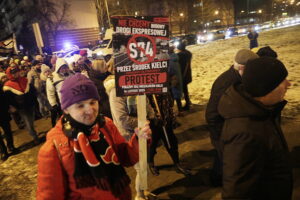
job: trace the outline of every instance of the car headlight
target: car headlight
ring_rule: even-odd
[[[213,34],[209,34],[208,36],[207,34],[207,40],[213,40],[214,37]]]
[[[176,47],[179,45],[179,41],[175,41],[174,44],[175,48]]]
[[[227,31],[226,34],[228,36],[229,36],[233,33],[231,31]]]
[[[103,55],[103,52],[102,51],[98,51],[97,54],[98,56]]]

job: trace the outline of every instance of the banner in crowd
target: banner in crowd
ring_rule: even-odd
[[[168,78],[167,74],[169,54],[168,55],[169,45],[169,19],[166,17],[154,17],[148,16],[144,17],[128,16],[112,16],[112,22],[114,26],[113,42],[116,88],[117,96],[125,96],[147,94],[167,93]]]
[[[14,50],[14,42],[13,35],[10,35],[10,36],[1,40],[0,41],[0,53],[3,54],[8,54],[13,52]]]

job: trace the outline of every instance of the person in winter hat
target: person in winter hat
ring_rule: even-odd
[[[88,58],[88,54],[87,50],[80,50],[80,54],[82,57],[85,69],[86,70],[88,71],[91,67],[92,63]]]
[[[215,157],[211,174],[211,180],[214,186],[220,186],[222,183],[222,147],[220,139],[222,129],[224,122],[224,118],[220,114],[218,110],[218,105],[221,97],[230,86],[239,82],[241,82],[241,77],[244,71],[246,63],[251,60],[258,58],[259,56],[253,52],[247,49],[240,49],[235,55],[233,59],[233,65],[226,71],[219,76],[214,82],[211,89],[211,94],[207,106],[205,116],[208,124],[210,135],[211,141],[216,150]]]
[[[9,79],[4,85],[3,90],[7,96],[8,100],[9,103],[12,108],[12,110],[17,110],[21,117],[24,121],[27,129],[29,133],[33,138],[35,144],[39,144],[39,138],[38,138],[36,130],[34,129],[35,103],[34,87],[28,83],[28,79],[24,77],[20,77],[19,73],[19,69],[15,67],[9,67],[6,71],[6,73]]]
[[[242,78],[242,82],[233,85],[226,90],[219,103],[218,108],[220,114],[225,120],[222,131],[221,138],[223,146],[223,178],[222,199],[249,199],[264,200],[268,199],[277,200],[291,200],[293,184],[292,175],[292,169],[289,163],[289,150],[280,124],[281,112],[287,102],[283,99],[290,84],[287,78],[288,72],[283,63],[275,58],[269,57],[260,57],[247,62]]]
[[[76,73],[81,73],[86,76],[88,77],[88,73],[87,73],[90,69],[84,62],[84,57],[80,56],[82,55],[76,54],[72,57],[74,58],[74,62],[72,64],[72,70]]]
[[[111,120],[98,114],[99,96],[96,87],[93,82],[83,75],[78,73],[73,76],[67,78],[63,83],[61,90],[61,106],[64,113],[61,119],[57,122],[56,126],[47,133],[47,140],[40,150],[38,156],[37,200],[44,199],[94,199],[117,200],[131,200],[130,179],[124,168],[134,165],[138,160],[138,142],[137,137],[147,138],[151,138],[151,131],[148,124],[140,131],[141,134],[134,134],[128,143],[121,135],[118,130]]]
[[[65,79],[70,76],[74,74],[73,73],[70,69],[67,62],[62,58],[57,58],[55,66],[55,71],[48,78],[46,82],[46,88],[47,98],[51,106],[51,111],[50,109],[51,114],[51,118],[52,126],[54,126],[57,120],[61,114],[60,104],[61,96],[60,92],[59,92]]]
[[[269,46],[264,46],[266,47],[263,47],[257,50],[259,51],[256,52],[260,57],[265,56],[276,58],[278,57],[277,53]]]

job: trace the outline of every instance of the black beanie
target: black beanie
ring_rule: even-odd
[[[277,54],[271,47],[268,46],[260,48],[257,52],[257,55],[260,57],[266,56],[270,57],[277,58]]]
[[[177,47],[178,50],[183,50],[181,51],[185,50],[186,46],[183,42],[180,42]]]
[[[269,93],[273,90],[287,77],[288,73],[283,63],[275,58],[269,57],[261,57],[253,60],[248,61],[245,67],[244,72],[242,76],[242,82],[244,86],[246,92],[247,92],[253,97],[260,97],[264,96]]]

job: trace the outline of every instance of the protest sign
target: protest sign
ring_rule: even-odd
[[[169,25],[168,18],[164,17],[155,17],[115,16],[111,18],[114,26],[113,44],[114,54],[116,88],[117,90],[117,96],[125,96],[145,94],[149,94],[166,93],[168,89],[167,87],[168,79],[167,73],[169,54],[168,56]]]
[[[146,98],[145,94],[156,94],[168,92],[168,78],[167,74],[169,57],[168,53],[169,47],[168,42],[169,38],[169,21],[167,17],[157,17],[117,16],[112,17],[112,22],[114,27],[113,42],[115,77],[116,92],[117,96],[133,96],[137,95],[137,103],[138,121],[139,135],[141,130],[145,125],[147,121],[146,102]],[[139,137],[139,167],[140,189],[147,190],[148,186],[147,165],[147,140]]]

